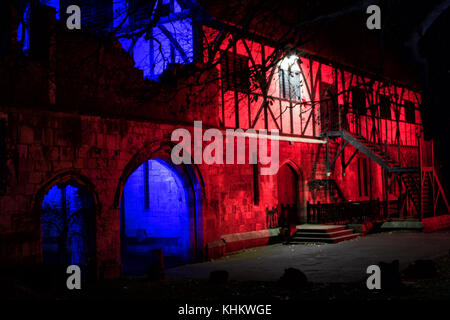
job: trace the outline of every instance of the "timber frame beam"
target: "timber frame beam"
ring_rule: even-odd
[[[351,155],[347,162],[345,162],[345,158],[343,153],[342,157],[343,161],[344,164],[342,168],[342,173],[344,176],[345,172],[345,171],[348,166],[359,151],[358,149],[355,149],[354,153]]]
[[[341,146],[339,150],[331,161],[330,163],[329,161],[329,157],[327,154],[327,168],[330,169],[334,168],[334,166],[337,160],[348,144],[348,143],[346,140],[345,142],[341,144]],[[327,138],[327,147],[329,142],[329,141]],[[329,152],[329,148],[327,148],[327,153]],[[342,157],[344,157],[344,154],[342,154]],[[327,171],[329,171],[328,169]]]

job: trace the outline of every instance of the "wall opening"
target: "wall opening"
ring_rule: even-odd
[[[84,187],[74,182],[54,185],[44,197],[42,205],[42,218],[43,262],[49,264],[57,264],[70,265],[74,264],[82,266],[93,265],[95,257],[95,202],[91,193]]]
[[[284,164],[280,169],[277,174],[278,196],[278,202],[281,214],[280,217],[280,225],[285,225],[294,226],[299,223],[298,213],[299,201],[299,179],[297,174],[290,165]]]
[[[152,159],[146,161],[130,175],[124,187],[121,205],[121,227],[122,259],[123,271],[127,274],[143,274],[147,272],[148,266],[157,263],[159,249],[163,252],[165,269],[190,262],[195,258],[198,245],[199,193],[194,175],[188,169],[172,165],[161,159]]]

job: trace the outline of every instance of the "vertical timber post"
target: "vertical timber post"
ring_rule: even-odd
[[[330,169],[329,158],[329,138],[327,133],[326,136],[326,175],[328,179]]]
[[[388,176],[388,171],[386,167],[385,172],[385,203],[386,213],[386,217],[389,218],[389,198],[388,191],[389,193]],[[385,140],[385,159],[387,159],[387,140]],[[387,161],[386,162],[387,164]]]
[[[418,137],[419,153],[418,151],[419,157],[419,194],[420,210],[419,214],[420,214],[421,219],[423,219],[423,205],[422,196],[423,192],[422,179],[423,166],[422,159],[422,142],[421,137],[422,139],[422,133],[420,133],[420,136]]]
[[[405,199],[402,199],[402,177],[400,172],[397,177],[398,179],[399,192],[398,201],[399,208],[401,212],[398,213],[400,214],[402,219],[404,218],[404,215],[403,202],[405,202],[407,201],[406,194],[405,192]]]
[[[237,39],[233,37],[233,82],[235,109],[235,124],[236,128],[239,128],[239,96],[238,92],[236,75],[237,65],[237,55],[236,51],[237,51],[236,47],[236,43]]]
[[[434,140],[431,140],[431,150],[432,160],[431,167],[432,169],[430,173],[429,174],[429,179],[431,183],[432,193],[433,217],[437,216],[436,215],[436,211],[437,201],[438,200],[435,195],[435,170],[434,148]],[[436,191],[439,192],[439,190]]]

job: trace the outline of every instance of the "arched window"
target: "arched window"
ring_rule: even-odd
[[[95,244],[95,205],[94,200],[90,192],[85,188],[73,182],[53,186],[45,196],[42,205],[42,227],[43,249],[43,263],[87,265],[93,256]]]

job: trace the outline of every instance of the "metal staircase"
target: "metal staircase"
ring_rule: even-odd
[[[446,196],[444,190],[441,185],[438,177],[434,167],[430,168],[424,168],[421,172],[421,183],[420,185],[421,189],[422,201],[419,207],[422,213],[422,217],[430,217],[435,216],[438,214],[446,213],[450,213],[450,206]]]
[[[386,151],[380,145],[374,144],[370,142],[361,136],[356,136],[344,130],[343,131],[339,131],[337,135],[341,137],[345,141],[351,144],[369,158],[378,164],[384,169],[391,173],[413,173],[419,171],[419,167],[401,167],[400,163],[389,156]]]
[[[378,144],[372,143],[363,137],[351,133],[345,130],[340,131],[335,131],[327,132],[326,136],[330,138],[335,138],[339,137],[346,143],[353,145],[356,149],[381,166],[388,174],[398,174],[406,190],[405,194],[411,201],[416,216],[427,217],[436,215],[436,210],[439,194],[445,205],[447,212],[450,212],[450,207],[434,167],[434,156],[431,145],[431,150],[423,151],[421,146],[421,162],[419,167],[407,167],[403,166],[396,160],[388,156],[386,144],[384,147]],[[431,154],[433,159],[428,166],[424,165],[422,158],[424,153]]]
[[[429,216],[433,214],[433,198],[431,185],[431,181],[429,177],[427,177],[423,180],[423,184],[422,197],[421,197],[420,178],[419,173],[412,173],[402,176],[402,181],[406,188],[406,191],[414,206],[416,213],[421,213],[421,198],[422,198],[422,211],[424,216]]]
[[[419,143],[420,161],[420,171],[419,186],[422,196],[421,208],[422,212],[422,217],[428,217],[435,216],[442,213],[450,213],[450,206],[443,188],[438,177],[437,167],[435,164],[433,140],[426,141],[422,138]]]
[[[341,190],[335,180],[329,177],[327,173],[327,169],[325,161],[326,159],[326,151],[321,144],[317,153],[314,154],[315,158],[312,162],[313,163],[312,174],[308,181],[308,187],[314,186],[316,191],[320,189],[327,193],[327,197],[332,203],[345,201],[345,198]],[[331,155],[336,155],[338,146],[334,145],[328,148]]]

